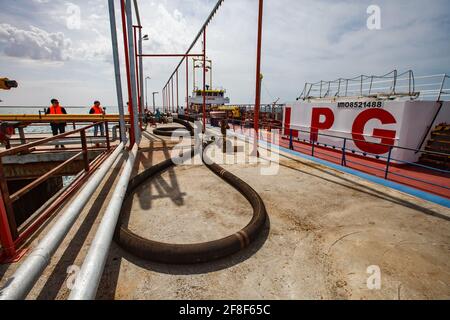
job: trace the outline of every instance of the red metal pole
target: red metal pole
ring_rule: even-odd
[[[206,26],[203,31],[203,133],[205,133],[206,129]]]
[[[174,100],[174,91],[173,80],[173,76],[171,79],[171,93],[172,103],[172,107],[171,111],[174,112],[175,105]]]
[[[121,0],[121,8],[122,24],[124,44],[125,53],[126,71],[127,76],[128,98],[131,122],[130,120],[130,147],[134,147],[133,146],[135,142],[134,129],[134,123],[132,119],[134,118],[132,92],[131,85],[130,64],[128,46],[128,40],[126,26],[125,2],[125,0]]]
[[[170,112],[171,108],[171,100],[170,98],[171,94],[170,85],[170,81],[169,79],[168,88],[168,108],[167,112]]]
[[[254,113],[254,126],[256,137],[259,130],[259,122],[260,100],[260,94],[261,86],[260,88],[261,80],[261,56],[262,34],[262,29],[263,7],[263,0],[259,0],[259,6],[258,29],[257,52],[256,76],[255,108]]]
[[[179,81],[178,74],[178,70],[177,68],[176,75],[176,94],[177,108],[177,112],[180,110],[178,110],[179,108]]]
[[[0,194],[0,242],[3,251],[0,256],[0,260],[7,259],[14,257],[16,253],[14,241],[12,235],[10,228],[5,205],[2,197]]]
[[[188,90],[189,90],[188,85],[189,87],[188,70],[188,60],[189,60],[186,56],[186,109],[189,113],[188,95],[189,95]]]
[[[139,79],[139,61],[138,57],[137,38],[137,26],[133,26],[134,34],[134,41],[135,61],[136,77],[137,93],[138,103],[137,101],[139,115],[143,114],[142,113],[141,96]],[[142,120],[140,116],[139,117],[139,124],[142,129]]]
[[[86,136],[86,132],[85,130],[81,130],[80,133],[82,149],[83,158],[85,171],[88,172],[89,172],[90,168],[89,164],[89,160],[87,146]],[[102,123],[101,125],[103,125]]]

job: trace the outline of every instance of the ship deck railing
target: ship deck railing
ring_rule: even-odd
[[[326,81],[322,80],[315,83],[305,83],[303,90],[297,99],[305,101],[328,99],[351,98],[366,98],[384,100],[404,99],[417,100],[417,99],[438,101],[450,99],[450,83],[448,80],[449,76],[446,74],[440,74],[420,76],[415,76],[412,70],[407,71],[399,74],[397,70],[391,72],[381,76],[371,75],[362,75],[352,78],[341,78],[330,81]]]
[[[279,135],[278,145],[313,157],[325,159],[345,167],[351,166],[357,170],[410,186],[445,197],[450,199],[450,171],[446,169],[440,169],[416,162],[405,161],[394,157],[394,150],[401,150],[419,155],[441,156],[450,163],[450,153],[425,150],[381,143],[372,140],[384,137],[365,135],[368,140],[361,140],[334,134],[326,133],[310,128],[292,126],[288,129],[274,125],[270,122],[260,124],[259,139],[270,143],[275,135]],[[349,146],[349,142],[358,142],[369,143],[373,145],[386,147],[389,151],[383,155],[365,152]],[[232,131],[239,130],[243,133],[253,131],[253,123],[234,119],[230,121]],[[325,138],[341,141],[340,143],[324,142]],[[306,138],[299,138],[300,134],[310,137]],[[296,132],[300,133],[296,138]],[[310,139],[312,133],[314,138]]]

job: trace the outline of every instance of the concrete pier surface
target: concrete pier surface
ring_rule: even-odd
[[[450,299],[450,209],[434,204],[303,159],[280,157],[277,175],[261,176],[261,168],[268,165],[254,163],[227,165],[223,166],[252,186],[264,200],[269,216],[265,231],[250,247],[232,256],[214,262],[188,266],[174,266],[144,261],[126,252],[113,242],[97,296],[98,299]],[[214,240],[236,232],[248,223],[252,214],[251,206],[244,197],[201,164],[174,167],[141,186],[125,205],[129,212],[126,216],[130,229],[143,237],[169,243],[190,243]],[[32,299],[64,299],[68,297],[75,272],[82,263],[112,192],[119,170],[112,170],[90,202],[78,221],[27,298]],[[169,139],[153,136],[150,129],[143,135],[135,174],[170,157],[170,149],[177,143]],[[3,285],[19,264],[0,266],[0,285]],[[53,223],[54,218],[34,237],[31,248]],[[380,289],[375,280],[380,271]]]

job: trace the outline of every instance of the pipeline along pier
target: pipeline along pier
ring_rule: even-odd
[[[401,299],[435,297],[448,297],[448,289],[443,283],[448,282],[447,270],[449,262],[446,255],[450,225],[448,209],[308,161],[281,155],[278,175],[261,177],[258,172],[264,164],[251,164],[223,165],[224,168],[248,183],[262,198],[269,214],[265,226],[255,241],[243,250],[224,258],[204,263],[183,265],[162,263],[140,258],[113,241],[106,252],[104,268],[94,298],[102,299],[253,298],[257,299],[292,298],[344,298],[348,299],[371,298]],[[141,237],[168,244],[191,244],[212,241],[226,237],[241,229],[252,219],[253,209],[242,195],[203,165],[173,166],[147,180],[136,188],[131,196],[124,201],[121,223]],[[26,297],[44,299],[66,299],[73,293],[75,272],[85,263],[114,195],[112,191],[119,182],[128,158],[118,159],[118,167],[110,170],[93,195]],[[150,129],[143,134],[130,177],[134,177],[173,157],[171,151],[178,142],[156,134]],[[365,284],[367,277],[367,268],[376,262],[385,273],[382,290],[369,290]],[[59,217],[71,203],[67,203],[32,240],[29,247],[34,248],[56,223]],[[21,263],[0,266],[0,286],[4,287]],[[427,276],[418,278],[416,272],[426,272]]]

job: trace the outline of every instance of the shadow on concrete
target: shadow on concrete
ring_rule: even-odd
[[[170,198],[175,205],[180,206],[184,205],[184,197],[186,194],[181,192],[180,188],[174,167],[172,167],[165,171],[169,177],[169,182],[160,175],[157,175],[148,182],[140,186],[134,193],[138,198],[142,209],[147,210],[151,209],[152,200],[160,198]],[[148,148],[140,149],[139,155],[140,162],[145,170],[156,164],[153,159],[154,145],[156,141],[163,145],[158,150],[163,151],[164,156],[164,160],[171,158],[170,148],[169,147],[166,140],[157,136],[143,131],[143,136],[149,140],[149,144]],[[155,187],[157,193],[152,196],[152,187]]]
[[[8,265],[6,264],[2,265],[0,265],[0,280],[2,280],[4,276],[4,275],[8,269],[9,267],[9,263]]]
[[[123,259],[124,259],[139,267],[149,271],[172,275],[188,275],[203,274],[227,269],[241,263],[250,258],[258,251],[262,248],[269,236],[270,230],[270,219],[268,216],[264,229],[256,240],[248,247],[230,256],[212,262],[188,265],[173,265],[157,263],[141,259],[125,251],[118,245],[114,242],[111,247],[105,267],[105,271],[102,277],[97,293],[97,299],[114,299],[118,288],[117,287]],[[157,175],[136,190],[143,209],[147,209],[151,208],[151,201],[156,198],[166,197],[170,197],[175,204],[179,206],[184,205],[183,196],[179,190],[179,186],[177,182],[174,167],[168,169],[170,184],[163,179],[161,175]],[[133,197],[130,197],[125,201],[123,209],[124,215],[122,218],[124,224],[128,224],[133,202]],[[156,189],[158,194],[154,195],[148,193],[153,185]],[[163,140],[146,133],[144,133],[145,138]],[[166,148],[164,152],[166,160],[170,157],[169,150]],[[120,289],[121,292],[126,291],[126,283]],[[162,141],[163,147],[167,146],[164,140]],[[146,193],[141,196],[138,195],[144,191]],[[141,202],[146,198],[148,202]]]
[[[280,163],[280,165],[286,168],[317,178],[324,180],[331,183],[336,184],[349,189],[367,194],[376,198],[394,203],[398,205],[404,206],[428,215],[448,221],[450,221],[450,217],[430,209],[408,201],[385,193],[381,191],[363,184],[356,182],[356,178],[354,179],[349,179],[339,174],[335,174],[325,169],[323,169],[315,165],[300,161],[304,165],[312,168],[325,174],[332,176],[341,180],[346,181],[341,183],[331,179],[328,179],[322,176],[318,175],[296,168],[290,166],[285,164]]]
[[[123,260],[128,261],[139,267],[149,271],[172,275],[196,275],[219,271],[235,266],[250,258],[260,250],[264,245],[270,234],[270,219],[268,216],[264,229],[256,240],[246,248],[230,256],[214,261],[205,263],[188,265],[173,265],[150,262],[134,256],[125,251],[117,244],[113,241],[105,267],[105,271],[102,277],[97,293],[97,299],[111,300],[115,298],[120,270]],[[149,299],[152,297],[142,297]],[[123,286],[127,286],[124,282]]]
[[[86,239],[94,224],[98,216],[99,212],[111,190],[110,187],[117,178],[119,169],[116,169],[111,172],[102,190],[97,197],[76,233],[68,245],[65,251],[62,255],[59,260],[36,299],[49,300],[57,299],[58,294],[65,282],[68,275],[67,272],[67,268],[75,263],[76,258],[85,244]],[[121,168],[124,161],[127,161],[121,157],[116,168]]]

